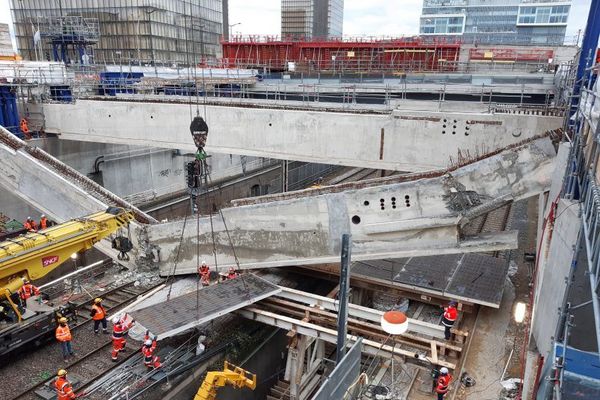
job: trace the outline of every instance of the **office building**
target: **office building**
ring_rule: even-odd
[[[46,59],[62,60],[74,63],[87,61],[97,63],[128,62],[155,63],[183,63],[199,61],[200,57],[211,58],[220,56],[220,38],[227,29],[223,22],[226,14],[222,0],[154,0],[150,2],[145,0],[63,0],[59,1],[41,0],[10,0],[18,50],[25,59],[37,60]]]
[[[570,7],[570,0],[424,0],[420,25],[420,35],[433,36],[460,37],[463,42],[472,43],[501,44],[521,44],[558,45],[563,44]]]
[[[344,0],[282,0],[281,5],[281,32],[283,38],[300,39],[310,39],[340,37],[342,36],[343,21],[343,12]]]

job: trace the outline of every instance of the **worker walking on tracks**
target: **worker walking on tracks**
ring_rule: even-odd
[[[72,337],[69,327],[67,323],[67,318],[61,317],[59,320],[59,324],[56,329],[55,336],[57,340],[61,343],[62,352],[65,362],[68,361],[68,356],[70,355],[72,356],[76,354],[73,351],[71,343]]]
[[[99,328],[102,324],[102,329],[104,334],[108,334],[107,325],[106,313],[104,308],[101,303],[102,303],[102,298],[95,298],[92,307],[90,314],[94,323],[94,332],[97,336],[99,333]]]
[[[443,400],[445,396],[449,390],[449,386],[452,380],[452,376],[450,375],[448,370],[445,366],[440,369],[440,373],[437,379],[436,391],[438,400]]]
[[[153,338],[151,338],[149,332],[147,331],[144,339],[144,343],[142,347],[141,351],[144,357],[144,365],[149,369],[153,369],[160,368],[162,365],[160,361],[160,357],[154,354],[157,346],[157,341]]]
[[[203,286],[209,286],[210,284],[210,269],[204,260],[202,262],[201,266],[198,267],[198,271],[199,277]]]
[[[442,319],[442,323],[445,328],[445,339],[448,340],[451,338],[451,330],[458,316],[457,303],[456,301],[451,301],[446,308],[445,306]]]
[[[122,319],[116,316],[112,319],[113,327],[112,340],[113,348],[111,354],[112,361],[116,362],[120,352],[126,352],[126,341],[128,336],[128,332],[130,328],[131,328],[135,321],[132,320],[129,324],[125,318]]]
[[[72,384],[68,381],[67,376],[67,371],[63,369],[59,369],[57,373],[57,377],[54,383],[56,389],[57,395],[57,400],[65,400],[74,399],[77,397],[73,391]]]

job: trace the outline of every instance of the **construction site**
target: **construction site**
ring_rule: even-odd
[[[32,36],[25,60],[13,50],[7,30],[0,25],[0,354],[1,399],[367,400],[372,399],[523,400],[600,399],[600,171],[600,88],[597,84],[600,1],[592,0],[585,32],[577,46],[480,45],[446,37],[346,38],[302,39],[233,35],[220,39],[219,57],[205,55],[203,36],[174,62],[155,60],[157,46],[145,51],[150,62],[120,54],[110,62],[101,23],[117,18],[90,12],[51,17],[30,15],[31,31],[17,29],[17,41]],[[160,11],[145,5],[136,24],[158,22]]]

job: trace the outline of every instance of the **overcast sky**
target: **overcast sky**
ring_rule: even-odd
[[[345,35],[382,35],[391,36],[410,35],[418,33],[420,12],[423,0],[344,0],[344,20],[343,31]],[[229,0],[230,24],[242,23],[232,28],[234,33],[280,35],[280,0]],[[574,37],[579,29],[584,29],[591,0],[572,0],[572,6],[567,29],[567,37]],[[0,0],[0,22],[11,22],[8,0]]]

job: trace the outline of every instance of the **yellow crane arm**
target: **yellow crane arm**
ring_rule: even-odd
[[[252,390],[256,388],[257,379],[256,375],[249,372],[239,367],[233,365],[225,361],[223,371],[212,371],[208,372],[194,399],[195,400],[212,400],[216,399],[217,392],[217,388],[227,385],[233,386],[237,388],[242,388],[246,387]]]
[[[16,292],[23,284],[23,279],[37,280],[49,273],[69,259],[71,255],[77,252],[89,249],[97,242],[115,232],[121,227],[128,224],[134,217],[132,213],[121,208],[111,207],[105,211],[93,214],[83,218],[75,219],[35,232],[31,232],[12,239],[0,242],[0,295],[5,295],[10,302],[10,295]]]

